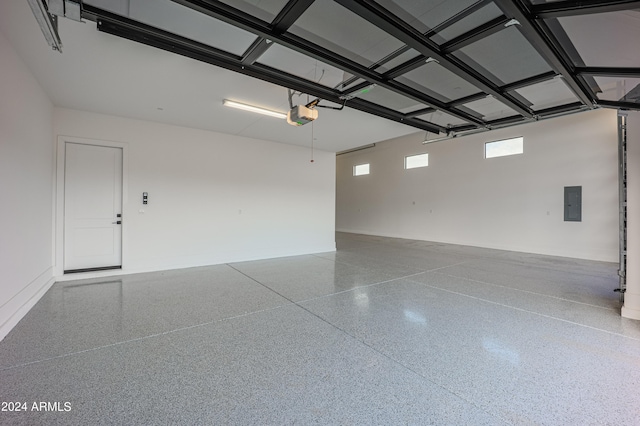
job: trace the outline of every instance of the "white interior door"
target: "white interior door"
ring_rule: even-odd
[[[65,147],[64,226],[64,272],[113,268],[121,268],[122,254],[122,148],[117,148],[67,142]]]

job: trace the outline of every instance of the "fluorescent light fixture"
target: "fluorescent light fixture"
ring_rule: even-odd
[[[244,110],[261,114],[277,118],[284,119],[288,118],[286,113],[284,113],[270,110],[258,107],[229,100],[223,100],[223,105],[234,108]]]

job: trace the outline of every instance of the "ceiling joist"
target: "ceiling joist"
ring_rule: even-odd
[[[344,8],[344,14],[355,14],[403,44],[392,51],[383,51],[373,64],[364,64],[327,48],[319,32],[321,45],[293,33],[291,29],[302,17],[313,19],[318,10],[313,0],[289,0],[283,8],[271,12],[275,18],[267,22],[236,7],[234,3],[217,0],[170,0],[175,3],[257,36],[240,56],[83,3],[83,17],[97,22],[100,30],[231,70],[336,103],[346,102],[346,106],[435,133],[486,128],[534,120],[539,117],[601,106],[631,107],[633,103],[622,99],[618,102],[598,100],[597,94],[602,92],[593,78],[599,76],[619,78],[639,77],[639,68],[586,67],[557,17],[610,12],[640,7],[640,1],[606,0],[559,1],[535,5],[530,0],[480,0],[458,11],[431,28],[423,23],[415,27],[374,0],[332,0]],[[483,62],[467,52],[485,39],[511,26],[515,27],[548,66],[538,74],[517,80],[492,74],[487,67],[495,70],[508,65],[507,57],[497,63]],[[262,64],[260,59],[275,43],[342,71],[347,76],[332,88],[287,72],[286,65],[279,69]],[[560,77],[576,98],[555,98],[530,100],[520,90]],[[414,104],[401,110],[388,107],[384,89],[368,96],[372,85],[391,91],[389,99],[404,99],[406,105]],[[437,111],[444,113],[430,118],[439,123],[452,116],[455,125],[442,125],[419,119]],[[437,78],[450,80],[447,87],[437,86]],[[430,6],[424,4],[413,6],[427,13]],[[556,82],[538,88],[560,87]],[[402,0],[396,0],[394,7],[403,8]],[[471,29],[468,22],[478,22]],[[440,32],[450,30],[449,37]],[[482,18],[490,11],[492,17]],[[457,23],[464,32],[454,28]]]

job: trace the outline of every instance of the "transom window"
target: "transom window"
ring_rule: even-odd
[[[517,137],[515,138],[490,142],[485,143],[485,158],[490,158],[513,155],[519,154],[523,154],[523,137]]]
[[[367,163],[365,164],[355,165],[353,168],[353,175],[356,176],[366,175],[370,174],[370,165],[371,164]]]
[[[418,154],[405,157],[405,169],[410,169],[424,167],[428,167],[428,153],[424,153],[422,154]]]

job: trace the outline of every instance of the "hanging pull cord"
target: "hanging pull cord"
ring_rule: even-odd
[[[314,163],[314,123],[312,120],[311,125],[311,158],[310,162],[313,163]]]

